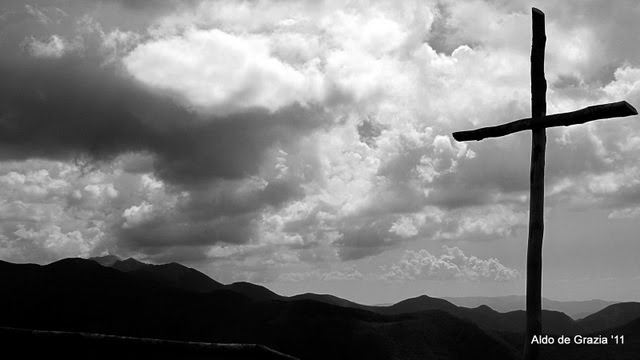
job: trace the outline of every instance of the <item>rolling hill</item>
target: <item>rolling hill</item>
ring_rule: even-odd
[[[127,273],[138,279],[143,281],[156,283],[173,288],[182,290],[200,292],[209,292],[215,290],[221,289],[225,286],[196,270],[177,263],[172,263],[157,265],[149,264],[141,262],[132,258],[121,260],[113,256],[107,256],[107,261],[105,257],[88,259],[108,267]]]
[[[459,307],[445,300],[422,295],[387,306],[365,306],[327,294],[305,294],[289,297],[281,296],[261,286],[244,282],[224,285],[195,270],[176,263],[157,265],[146,264],[133,259],[100,258],[96,259],[64,259],[45,266],[0,262],[0,282],[4,290],[0,302],[4,309],[13,309],[0,318],[0,326],[46,330],[60,330],[179,341],[196,341],[210,343],[256,343],[302,359],[353,358],[382,359],[469,358],[515,359],[521,354],[525,317],[524,311],[498,312],[485,305],[474,308]],[[543,311],[544,333],[563,335],[584,334],[594,331],[605,332],[620,328],[632,336],[639,326],[632,321],[640,316],[640,303],[622,303],[612,305],[577,322],[558,311]],[[551,346],[544,350],[548,355],[567,354],[565,348]],[[630,345],[611,350],[622,356],[635,347]]]
[[[624,302],[611,305],[600,311],[577,321],[583,333],[595,333],[610,328],[614,328],[622,326],[634,319],[640,318],[640,303],[636,302]]]
[[[445,297],[444,299],[458,306],[473,308],[482,305],[486,305],[499,312],[507,312],[519,310],[525,310],[525,305],[526,301],[525,296],[519,295],[510,295],[512,296],[490,297]],[[613,301],[606,301],[597,299],[582,301],[557,301],[543,298],[543,309],[563,312],[574,319],[579,319],[599,311],[610,305],[617,303]]]
[[[271,300],[259,301],[225,288],[205,293],[178,289],[158,282],[151,284],[137,276],[82,259],[67,259],[45,266],[0,263],[0,283],[11,287],[0,298],[0,307],[13,309],[0,319],[0,326],[7,327],[107,334],[132,337],[215,343],[251,343],[260,344],[281,352],[305,359],[423,359],[425,354],[443,358],[465,358],[472,353],[495,359],[514,359],[515,355],[512,349],[499,338],[485,332],[476,325],[441,311],[428,311],[417,314],[383,315],[360,309],[342,307],[311,300]]]

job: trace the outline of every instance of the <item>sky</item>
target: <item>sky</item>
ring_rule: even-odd
[[[178,262],[200,270],[220,282],[253,281],[286,296],[306,292],[328,293],[366,304],[392,303],[413,296],[492,296],[524,294],[528,213],[530,132],[476,142],[458,143],[451,132],[512,121],[530,116],[529,65],[532,5],[546,12],[547,114],[623,100],[640,107],[640,3],[635,1],[575,0],[562,1],[440,0],[404,1],[178,0],[4,0],[0,9],[0,260],[44,264],[66,257],[87,257],[111,254],[153,263]],[[547,130],[543,296],[559,300],[640,300],[640,118],[634,116]]]

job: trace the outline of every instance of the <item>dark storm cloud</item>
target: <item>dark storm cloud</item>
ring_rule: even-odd
[[[272,206],[276,207],[285,202],[293,199],[302,197],[304,193],[297,178],[287,181],[272,181],[263,186],[258,186],[245,190],[243,185],[233,182],[214,182],[210,184],[204,189],[191,189],[191,198],[187,208],[181,209],[195,219],[209,219],[213,217],[226,216],[235,216],[248,213],[253,211],[257,208],[261,208],[267,206]]]
[[[130,150],[141,150],[158,141],[159,130],[136,115],[136,109],[154,109],[158,116],[177,116],[182,113],[177,107],[168,106],[160,99],[154,99],[123,79],[82,59],[70,57],[59,59],[38,59],[25,57],[0,60],[0,72],[4,85],[0,91],[1,116],[0,137],[1,156],[5,159],[23,159],[31,157],[67,158],[78,152],[85,152],[97,158],[113,155]]]
[[[120,229],[121,247],[145,251],[151,248],[169,248],[173,246],[185,246],[189,247],[211,245],[221,242],[233,244],[242,244],[247,242],[254,232],[253,222],[255,214],[249,213],[231,217],[224,216],[207,220],[197,221],[181,214],[171,217],[159,216],[147,222],[134,227]]]
[[[169,96],[152,90],[136,82],[117,65],[105,62],[98,43],[85,42],[80,48],[67,50],[59,57],[39,58],[32,55],[26,45],[36,30],[38,39],[48,39],[47,30],[27,16],[2,33],[0,67],[0,160],[20,160],[38,158],[68,161],[81,158],[88,162],[107,162],[123,154],[148,154],[140,164],[129,164],[132,171],[152,170],[156,176],[168,183],[171,192],[187,192],[190,200],[179,203],[181,213],[167,214],[161,211],[157,218],[121,229],[122,222],[113,223],[112,233],[116,235],[119,248],[153,254],[164,248],[169,255],[177,245],[194,249],[219,242],[244,243],[251,239],[258,210],[267,206],[277,206],[301,194],[301,189],[294,178],[277,179],[245,191],[237,189],[258,172],[272,147],[286,148],[304,134],[321,125],[323,118],[322,111],[317,108],[294,105],[272,112],[261,109],[250,109],[241,113],[221,117],[205,116],[185,108]],[[148,163],[151,158],[154,163],[151,170]]]
[[[5,84],[0,90],[0,156],[4,159],[23,159],[32,157],[55,158],[71,158],[76,154],[85,153],[97,159],[109,158],[128,151],[148,151],[156,155],[156,172],[164,179],[176,184],[191,184],[215,178],[240,178],[255,173],[261,161],[264,150],[277,141],[285,142],[293,136],[307,131],[318,124],[308,118],[311,111],[295,106],[270,114],[266,111],[257,110],[224,118],[203,119],[176,104],[169,98],[152,94],[126,77],[118,74],[114,68],[100,66],[92,61],[73,56],[56,59],[37,59],[25,56],[0,60],[0,76]]]
[[[358,221],[352,220],[342,226],[339,230],[343,237],[333,243],[338,248],[338,254],[342,260],[346,261],[351,260],[355,260],[379,254],[393,246],[388,231],[390,224],[384,219],[365,218]]]
[[[174,182],[185,182],[192,183],[213,178],[241,178],[255,173],[258,169],[266,149],[277,141],[285,143],[308,131],[319,124],[321,118],[315,109],[306,109],[295,105],[270,114],[264,110],[257,110],[247,113],[229,116],[223,119],[207,120],[169,129],[172,135],[163,137],[154,152],[161,157],[156,170],[164,178]]]

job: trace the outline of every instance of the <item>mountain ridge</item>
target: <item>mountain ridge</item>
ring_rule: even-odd
[[[387,307],[362,305],[327,294],[304,294],[288,297],[277,294],[262,286],[245,282],[223,285],[194,269],[178,264],[153,265],[129,261],[136,269],[128,272],[101,265],[94,260],[71,258],[45,265],[0,263],[0,282],[8,291],[0,299],[0,305],[15,310],[0,320],[0,326],[6,326],[111,333],[120,335],[194,341],[204,340],[220,342],[259,343],[279,351],[303,358],[339,358],[343,355],[358,356],[363,352],[374,359],[417,359],[445,353],[452,358],[463,358],[481,352],[490,358],[511,359],[519,357],[526,315],[523,310],[501,313],[485,305],[473,308],[459,307],[445,300],[424,295],[404,300]],[[576,321],[562,312],[543,310],[543,325],[546,333],[568,335],[593,331],[609,331],[611,326],[622,327],[631,338],[640,327],[623,327],[640,315],[640,302],[609,305],[605,312]],[[335,342],[335,350],[308,352],[327,341]],[[463,350],[451,339],[459,339],[468,345]],[[220,284],[210,291],[202,291],[205,284]],[[205,283],[191,282],[190,277],[208,279]],[[617,314],[616,321],[611,322],[611,314]]]
[[[444,297],[442,298],[458,306],[469,307],[475,307],[484,304],[499,312],[508,312],[518,310],[525,310],[526,298],[524,295],[506,295],[508,296],[486,297],[479,296],[475,297]],[[608,306],[620,302],[618,301],[608,301],[599,299],[568,301],[562,301],[552,300],[545,297],[542,300],[543,309],[550,310],[560,311],[565,313],[576,320],[587,316],[603,309]]]
[[[400,315],[435,310],[441,310],[463,319],[468,320],[488,330],[497,331],[519,332],[524,331],[525,321],[525,310],[516,310],[501,312],[486,304],[473,307],[458,306],[444,298],[431,297],[423,294],[412,298],[408,298],[388,306],[363,305],[328,294],[305,293],[288,297],[277,294],[265,287],[247,282],[240,282],[224,285],[197,271],[177,263],[155,265],[147,264],[131,258],[114,262],[112,268],[125,269],[129,267],[120,265],[127,262],[137,269],[129,272],[144,280],[165,281],[171,276],[163,274],[152,277],[139,276],[141,271],[151,274],[169,269],[189,273],[184,275],[196,276],[201,278],[197,285],[184,286],[197,283],[193,281],[179,282],[169,281],[171,286],[180,289],[201,292],[224,289],[244,295],[253,300],[260,301],[271,301],[275,300],[286,301],[310,300],[333,305],[368,311],[384,315]],[[580,333],[587,333],[623,325],[627,322],[640,317],[640,303],[630,302],[626,303],[613,303],[601,310],[607,309],[604,315],[591,314],[583,319],[576,320],[561,311],[545,309],[542,313],[543,319],[543,332],[550,334],[574,335]],[[525,300],[522,296],[513,295],[505,297],[476,297],[462,298],[476,301],[480,299],[497,299],[506,298],[510,300]],[[583,302],[567,302],[568,304],[577,303],[599,304],[608,303],[599,299]],[[545,298],[548,303],[555,304],[560,303]]]
[[[180,289],[156,283],[150,284],[131,273],[124,272],[84,259],[68,259],[44,266],[25,266],[6,263],[1,264],[0,283],[8,285],[13,277],[12,288],[0,297],[0,307],[13,309],[0,318],[0,327],[7,327],[106,334],[134,337],[184,341],[201,341],[221,343],[255,343],[302,359],[340,359],[361,358],[385,360],[390,359],[423,359],[425,355],[430,357],[463,358],[478,354],[486,358],[512,360],[518,356],[513,349],[499,337],[485,331],[471,322],[442,311],[426,311],[419,314],[385,315],[365,310],[338,306],[308,299],[288,300],[271,299],[262,301],[224,288],[205,293]],[[55,286],[43,287],[38,286],[54,279]],[[245,287],[250,283],[241,283],[240,288]]]

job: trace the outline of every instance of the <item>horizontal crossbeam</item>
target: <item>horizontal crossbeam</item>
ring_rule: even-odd
[[[545,116],[538,124],[543,128],[575,125],[601,119],[630,116],[638,114],[637,110],[631,105],[625,101],[592,106],[571,112],[549,115]],[[501,125],[481,128],[473,130],[454,132],[453,136],[456,141],[469,141],[473,140],[478,141],[487,138],[504,136],[513,133],[526,130],[533,130],[532,118],[525,118]]]

